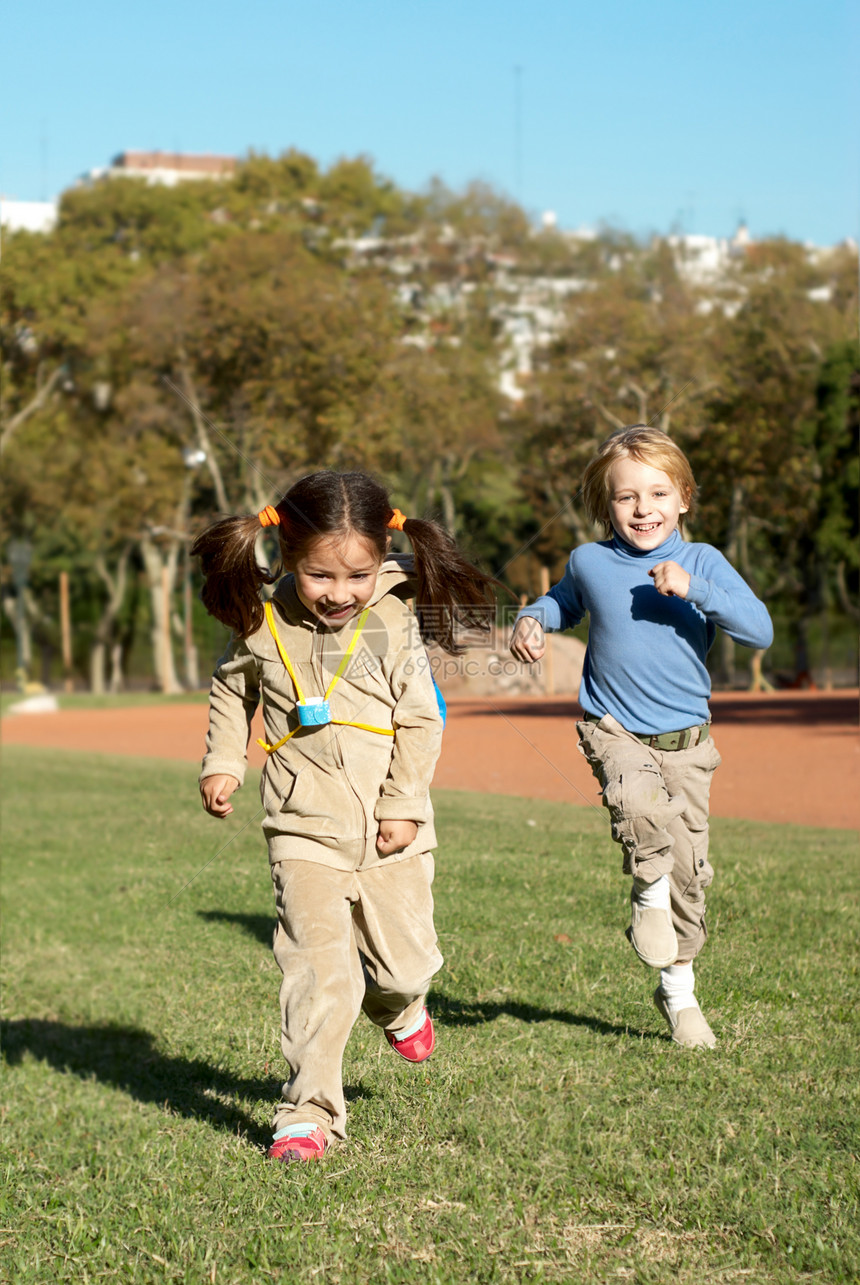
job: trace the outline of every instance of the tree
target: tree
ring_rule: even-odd
[[[439,508],[445,526],[454,534],[460,525],[457,494],[476,459],[486,459],[501,446],[498,429],[499,395],[495,387],[494,372],[486,353],[474,336],[442,335],[428,349],[405,345],[393,363],[392,372],[398,400],[399,430],[392,452],[391,472],[396,472],[402,492],[410,496],[413,511],[420,512]]]
[[[534,375],[520,410],[510,418],[510,432],[522,471],[521,482],[536,511],[544,516],[535,546],[542,558],[553,561],[572,538],[579,544],[601,534],[592,530],[577,499],[580,476],[598,445],[613,429],[637,422],[655,422],[686,445],[697,435],[701,402],[713,385],[706,335],[714,322],[695,311],[696,297],[681,284],[668,257],[660,253],[656,257],[644,256],[619,271],[606,273],[593,287],[571,296],[564,329],[545,350],[537,354]]]
[[[816,391],[816,408],[813,443],[817,467],[817,501],[812,540],[820,580],[825,586],[824,595],[835,598],[843,612],[854,619],[860,618],[858,598],[858,541],[860,537],[860,343],[846,341],[830,347],[821,365]]]
[[[809,574],[808,547],[817,505],[817,447],[810,428],[815,406],[815,388],[824,349],[839,335],[843,322],[836,310],[824,310],[788,277],[770,273],[748,282],[746,302],[734,318],[724,320],[713,336],[717,385],[706,406],[706,429],[693,449],[693,462],[703,482],[702,514],[711,537],[771,606],[782,605],[790,620],[799,671],[808,671],[808,623],[820,607],[819,592]],[[724,652],[724,677],[732,678],[732,649],[727,641]]]

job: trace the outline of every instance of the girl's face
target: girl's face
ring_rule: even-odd
[[[290,568],[294,573],[297,593],[304,606],[328,629],[337,630],[362,611],[373,595],[381,562],[376,549],[363,538],[351,532],[345,536],[322,536],[314,540]]]
[[[609,473],[609,506],[611,523],[616,533],[628,544],[637,550],[646,551],[654,550],[668,538],[678,525],[680,515],[687,512],[689,507],[668,474],[643,462],[624,456],[614,464]]]

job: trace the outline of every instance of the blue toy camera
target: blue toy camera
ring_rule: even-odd
[[[328,724],[332,721],[332,717],[329,702],[321,697],[313,697],[298,702],[296,708],[301,726],[308,727],[319,726]]]

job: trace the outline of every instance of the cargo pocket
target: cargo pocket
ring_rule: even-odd
[[[692,847],[692,868],[691,877],[687,886],[683,891],[685,899],[691,901],[698,901],[713,881],[714,871],[708,859],[708,836],[706,831],[698,840],[694,839]]]
[[[604,783],[604,805],[613,813],[629,818],[652,817],[662,816],[667,807],[667,793],[661,772],[653,760],[646,758],[635,766],[623,769]]]

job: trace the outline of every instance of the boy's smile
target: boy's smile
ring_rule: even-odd
[[[689,507],[667,473],[628,456],[619,459],[609,473],[609,506],[611,522],[614,530],[625,542],[637,550],[646,551],[655,549],[667,539],[678,526],[680,515],[687,512]]]
[[[329,629],[337,630],[361,611],[373,595],[376,585],[380,562],[375,550],[352,532],[344,538],[322,537],[316,540],[292,566],[297,593],[304,606]]]

